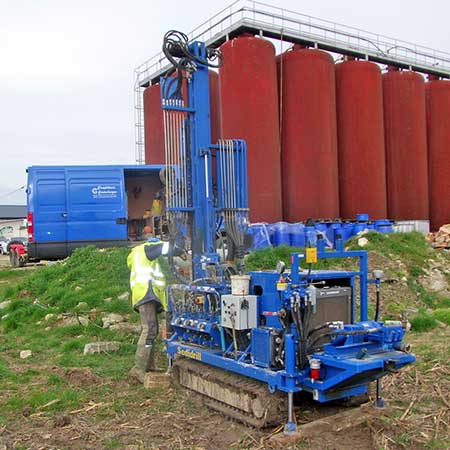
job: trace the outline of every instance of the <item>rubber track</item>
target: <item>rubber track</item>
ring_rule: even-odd
[[[182,357],[177,357],[174,362],[173,373],[175,380],[181,385],[196,392],[202,396],[205,405],[233,419],[257,428],[263,428],[284,422],[287,411],[287,396],[281,392],[270,394],[267,384],[227,371],[219,369],[209,365]],[[200,387],[213,384],[218,389],[212,389],[216,392],[228,392],[223,398],[213,398],[198,389],[183,382],[187,374],[194,379],[194,384]],[[242,399],[241,407],[226,401],[230,398],[230,391],[232,396]]]

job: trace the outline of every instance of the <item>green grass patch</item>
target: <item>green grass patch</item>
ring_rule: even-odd
[[[18,381],[18,377],[16,373],[10,369],[8,364],[4,358],[0,358],[0,380],[7,381],[12,381],[16,382]]]
[[[0,270],[0,280],[11,280],[11,281],[23,278],[28,274],[26,272],[22,270],[12,269],[2,269],[4,270]]]
[[[64,368],[81,367],[87,367],[92,369],[94,373],[103,377],[107,377],[117,381],[126,379],[129,371],[132,366],[135,349],[135,345],[131,344],[122,343],[119,351],[112,354],[102,353],[104,354],[83,355],[81,351],[75,351],[63,353],[56,359],[57,364]]]
[[[57,386],[44,389],[32,389],[27,392],[22,392],[9,398],[5,403],[4,406],[8,411],[20,413],[25,406],[29,406],[35,411],[41,408],[46,411],[64,411],[79,408],[85,399],[85,393],[74,389],[63,387],[55,387]]]
[[[432,250],[422,234],[418,232],[402,233],[394,233],[386,234],[375,232],[369,232],[363,236],[368,239],[368,244],[362,248],[358,244],[359,237],[354,237],[348,241],[346,246],[351,249],[360,249],[376,251],[384,256],[398,258],[408,265],[410,270],[412,269],[415,274],[420,274],[427,260],[432,254]]]
[[[129,290],[129,272],[126,262],[129,250],[125,248],[99,250],[92,246],[76,249],[71,257],[59,263],[41,268],[33,273],[20,284],[20,289],[26,290],[31,298],[37,297],[42,304],[55,308],[59,312],[71,312],[79,302],[85,302],[90,308],[102,306],[105,298],[116,296]]]
[[[118,449],[123,447],[123,445],[120,440],[116,439],[112,439],[104,443],[104,448],[109,450],[112,449]]]
[[[450,326],[450,308],[446,308],[448,309],[438,309],[433,312],[433,317],[439,321],[445,324]]]
[[[286,269],[290,268],[291,253],[305,253],[305,249],[301,248],[285,246],[280,246],[278,247],[268,247],[264,249],[255,251],[249,254],[245,260],[245,267],[247,271],[275,270],[278,262],[283,261],[286,265]],[[349,269],[356,268],[356,261],[354,258],[350,259],[336,258],[331,258],[329,259],[321,259],[316,263],[311,266],[313,270],[341,269],[344,268]],[[301,267],[305,269],[307,265],[304,261],[301,261]]]
[[[427,315],[420,315],[416,317],[415,317],[410,320],[411,324],[411,328],[413,331],[420,332],[430,331],[431,330],[437,328],[438,324],[438,322],[434,317]]]

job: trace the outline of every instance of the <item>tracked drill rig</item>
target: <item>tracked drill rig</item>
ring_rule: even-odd
[[[211,143],[208,70],[226,63],[218,50],[206,48],[203,42],[190,42],[184,33],[170,31],[164,38],[163,50],[174,69],[160,80],[164,123],[166,168],[165,172],[166,204],[171,247],[183,248],[192,260],[192,278],[184,279],[175,272],[180,282],[167,288],[172,334],[166,341],[166,350],[174,376],[184,386],[201,394],[207,405],[231,417],[257,427],[263,427],[279,423],[283,414],[288,415],[284,431],[290,433],[296,430],[294,415],[294,394],[304,391],[319,403],[356,398],[367,394],[369,383],[377,382],[375,406],[383,406],[380,379],[415,361],[403,342],[405,331],[400,323],[368,319],[368,289],[370,284],[380,285],[380,273],[369,279],[367,253],[363,251],[343,251],[343,240],[338,240],[336,251],[326,251],[322,241],[310,241],[304,253],[292,253],[290,269],[280,263],[275,270],[244,273],[244,240],[248,225],[247,170],[246,144],[243,140],[235,139]],[[356,271],[312,270],[319,259],[354,258],[360,262]],[[223,262],[217,250],[217,234],[223,228],[235,251],[235,267]]]

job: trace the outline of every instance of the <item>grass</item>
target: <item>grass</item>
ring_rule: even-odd
[[[283,246],[285,245],[277,247],[268,247],[264,249],[254,251],[247,256],[245,260],[245,265],[246,271],[275,270],[278,262],[283,261],[288,269],[290,266],[291,253],[304,253],[306,249],[302,248]],[[319,260],[318,263],[314,264],[314,269],[329,269],[338,267],[340,268],[352,266],[351,260],[339,259],[334,259],[332,258]],[[306,265],[304,262],[300,264],[304,269]]]
[[[376,232],[369,232],[363,236],[368,239],[368,244],[361,248],[358,244],[359,237],[354,237],[347,242],[347,247],[351,249],[362,249],[370,251],[374,251],[390,258],[400,259],[408,264],[409,268],[415,272],[414,276],[420,274],[428,259],[433,255],[433,251],[429,246],[423,235],[418,232],[385,234]]]
[[[450,326],[450,308],[441,308],[443,309],[438,309],[433,312],[433,317],[439,321],[449,326]]]
[[[419,332],[423,332],[432,330],[438,327],[438,322],[434,317],[422,314],[415,317],[411,319],[411,329],[414,331]]]
[[[136,338],[132,336],[125,336],[101,327],[101,316],[103,312],[114,312],[129,315],[134,320],[138,320],[138,315],[134,313],[129,300],[121,300],[116,297],[129,290],[129,273],[126,263],[128,249],[110,249],[100,251],[92,247],[86,247],[75,251],[72,257],[64,261],[28,272],[22,271],[23,276],[16,276],[12,270],[0,271],[0,279],[8,279],[9,285],[0,287],[0,301],[11,300],[10,306],[2,310],[0,349],[0,376],[2,387],[8,390],[10,395],[0,398],[0,422],[4,422],[21,414],[22,409],[26,406],[35,411],[53,400],[59,400],[45,409],[45,412],[66,411],[80,407],[94,391],[100,398],[108,392],[105,387],[90,386],[87,390],[69,386],[63,372],[72,367],[89,368],[95,373],[112,381],[124,381],[132,365]],[[121,350],[112,356],[104,354],[84,356],[83,351],[86,342],[113,340],[121,342]],[[84,312],[84,316],[89,318],[89,324],[85,326],[79,325],[61,326],[61,321],[56,320],[59,314],[73,314],[79,302],[84,302],[83,307],[95,313]],[[26,349],[33,352],[32,357],[25,360],[18,359],[19,352]],[[31,381],[34,388],[23,391],[19,386]],[[54,314],[54,319],[44,320],[48,314]],[[56,372],[48,367],[57,367]]]
[[[423,235],[417,232],[384,234],[376,232],[370,232],[363,235],[369,242],[363,247],[359,246],[358,241],[359,237],[354,237],[347,242],[346,248],[350,250],[367,250],[373,255],[380,255],[387,266],[383,268],[387,277],[401,279],[405,277],[407,285],[406,298],[394,298],[383,305],[386,317],[398,318],[404,310],[413,306],[424,310],[416,317],[412,317],[412,330],[419,332],[427,331],[436,328],[441,323],[450,325],[450,299],[438,293],[427,290],[421,282],[423,276],[431,258],[436,257],[436,251],[432,250]],[[256,251],[246,257],[246,270],[250,271],[267,270],[274,270],[278,261],[282,261],[289,267],[291,253],[296,252],[303,253],[305,249],[283,246],[273,248],[271,247]],[[347,259],[326,259],[314,264],[313,269],[339,269],[356,270],[358,261]],[[448,261],[450,268],[450,256],[441,253],[441,258]],[[398,269],[400,261],[403,269]]]
[[[48,314],[73,313],[79,303],[84,303],[89,311],[95,307],[98,311],[128,313],[132,313],[130,302],[116,299],[121,294],[128,291],[129,273],[126,263],[128,249],[111,249],[99,251],[92,247],[86,247],[75,251],[72,257],[62,262],[41,268],[35,271],[15,286],[9,286],[0,291],[0,300],[15,300],[8,309],[4,310],[8,315],[3,321],[4,330],[8,332],[22,327],[27,323],[35,323],[41,320]]]
[[[0,301],[11,300],[11,305],[0,313],[8,316],[0,321],[0,385],[5,395],[0,396],[0,425],[23,421],[22,411],[27,406],[31,411],[48,417],[86,407],[91,400],[102,405],[88,413],[91,421],[98,422],[138,411],[143,401],[150,400],[145,414],[154,414],[179,411],[179,395],[175,392],[171,393],[145,390],[140,386],[126,384],[127,374],[133,363],[136,336],[125,336],[101,327],[102,312],[117,312],[137,321],[138,315],[133,312],[129,300],[119,300],[117,296],[129,290],[129,273],[126,265],[127,249],[112,249],[101,251],[87,247],[76,251],[72,257],[62,262],[30,271],[22,271],[19,277],[12,270],[0,271],[0,278],[9,282],[0,284]],[[414,351],[418,356],[417,369],[423,372],[432,369],[438,360],[448,365],[448,348],[435,344],[431,337],[448,330],[445,325],[450,325],[450,300],[429,292],[416,279],[422,275],[431,254],[421,235],[388,236],[368,233],[368,249],[395,261],[399,259],[406,265],[407,287],[413,295],[419,294],[419,313],[411,321],[414,333],[409,335],[416,343]],[[247,270],[275,269],[276,263],[282,259],[289,268],[290,253],[304,249],[279,247],[255,252],[246,258]],[[84,344],[99,340],[115,340],[121,343],[120,351],[112,355],[104,354],[83,356]],[[100,378],[100,383],[74,384],[69,381],[68,374],[71,368],[88,369]],[[63,326],[55,319],[62,313],[72,313],[76,311],[90,319],[87,326],[78,325]],[[313,268],[353,267],[349,261],[327,260]],[[103,448],[121,448],[121,436],[109,436],[102,444]],[[183,414],[198,414],[198,407],[183,400]],[[394,315],[400,313],[403,306],[393,302],[385,305],[387,310]],[[400,433],[392,439],[401,446],[409,446],[408,436]],[[31,349],[34,356],[25,360],[18,359],[19,351]],[[439,435],[427,448],[440,448],[442,440]],[[358,248],[356,241],[349,243],[350,248]],[[54,319],[44,319],[49,314],[55,314]],[[159,339],[157,344],[160,351],[163,345]]]

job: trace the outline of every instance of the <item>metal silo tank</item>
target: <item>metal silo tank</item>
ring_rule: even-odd
[[[343,218],[353,218],[356,214],[364,212],[369,214],[372,219],[385,218],[387,213],[383,112],[382,81],[381,72],[378,66],[374,63],[349,59],[336,65],[336,87],[337,109],[339,177],[340,195],[340,213]]]
[[[245,35],[226,42],[221,46],[225,63],[219,71],[222,112],[222,130],[224,138],[241,138],[247,140],[248,156],[248,179],[250,218],[252,222],[278,222],[282,215],[281,191],[280,146],[276,67],[274,46],[269,41],[249,35]]]
[[[215,144],[220,139],[222,135],[221,128],[221,108],[220,101],[219,80],[218,73],[211,70],[209,72],[210,102],[210,108],[211,130],[211,141]]]
[[[440,226],[450,223],[450,128],[448,122],[450,115],[450,80],[439,80],[430,78],[430,81],[426,83],[426,99],[427,121],[428,145],[429,184],[430,204],[430,224],[431,230],[438,230]]]
[[[395,220],[407,220],[412,219],[425,220],[429,218],[428,173],[425,100],[425,83],[423,78],[420,74],[409,71],[400,71],[394,68],[389,68],[388,72],[383,75],[384,120],[385,128],[386,162],[388,217]]]
[[[295,44],[293,49],[282,54],[277,57],[279,79],[279,91],[281,98],[281,133],[283,200],[283,218],[291,223],[312,217],[317,218],[330,218],[339,216],[339,193],[336,118],[335,74],[334,61],[330,54],[319,50],[303,48]]]
[[[165,153],[164,132],[163,117],[161,103],[161,97],[159,84],[155,84],[145,89],[143,94],[144,104],[144,125],[145,147],[145,160],[146,164],[165,164]],[[220,110],[220,96],[218,82],[218,73],[209,70],[210,106],[211,132],[211,137],[212,143],[216,143],[221,135]],[[183,97],[186,102],[187,93],[185,79],[182,88]]]
[[[145,164],[165,164],[165,159],[164,128],[163,123],[163,117],[161,105],[161,97],[159,84],[155,84],[145,89],[143,94],[144,116],[145,155]]]

